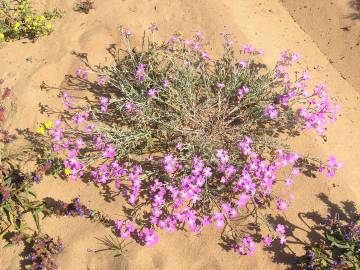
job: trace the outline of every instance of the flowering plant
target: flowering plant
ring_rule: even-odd
[[[360,269],[360,215],[358,215],[349,222],[345,222],[339,219],[339,216],[329,217],[324,221],[321,227],[322,233],[322,238],[319,242],[306,246],[306,253],[304,265],[308,269],[320,270],[331,269]]]
[[[43,209],[43,202],[35,200],[36,194],[31,191],[32,180],[30,176],[23,173],[10,162],[2,159],[0,166],[0,236],[10,231],[18,231],[22,232],[28,229],[23,216],[27,213],[31,213],[38,228],[40,228],[39,215]]]
[[[59,238],[55,240],[47,234],[36,233],[29,235],[19,232],[15,232],[9,239],[10,245],[17,245],[22,242],[25,244],[25,248],[29,254],[25,260],[23,261],[26,266],[26,269],[33,270],[45,269],[48,270],[55,270],[59,268],[54,259],[54,256],[62,252],[64,248],[63,244]]]
[[[69,77],[69,84],[87,86],[98,95],[98,100],[83,106],[77,105],[68,93],[61,94],[67,111],[49,127],[41,131],[52,138],[52,150],[64,159],[64,172],[71,180],[90,179],[98,186],[113,186],[126,200],[128,205],[125,217],[115,222],[115,234],[124,239],[132,237],[145,246],[153,246],[159,239],[156,230],[161,229],[170,232],[186,228],[199,235],[204,227],[214,224],[222,231],[222,236],[237,253],[252,255],[257,247],[253,235],[262,236],[263,245],[268,246],[277,238],[281,244],[286,244],[286,227],[282,224],[270,224],[266,216],[274,202],[279,213],[286,211],[294,197],[290,190],[296,176],[300,175],[305,158],[314,163],[320,171],[325,171],[332,177],[341,164],[332,156],[326,164],[319,160],[302,157],[283,142],[289,138],[307,130],[315,130],[320,136],[324,135],[326,122],[335,120],[339,108],[332,103],[326,91],[326,84],[320,84],[310,91],[306,82],[310,79],[309,71],[288,73],[289,67],[299,60],[299,55],[288,50],[281,54],[281,58],[270,71],[257,60],[264,52],[246,44],[240,52],[241,59],[237,59],[233,43],[228,34],[224,34],[224,52],[220,58],[214,59],[206,49],[202,34],[198,31],[192,39],[184,39],[179,33],[160,44],[153,40],[157,26],[152,24],[149,29],[151,33],[140,51],[131,47],[131,31],[120,28],[125,48],[119,51],[113,65],[97,69],[79,67],[75,77]],[[283,196],[278,196],[273,187],[278,184],[283,184]],[[280,171],[286,171],[288,176],[283,179],[278,176]],[[96,83],[92,83],[90,78],[95,73],[98,77]]]
[[[33,9],[29,1],[30,0],[20,0],[16,1],[2,0],[0,2],[0,42],[6,41],[12,39],[28,38],[34,40],[40,36],[47,35],[52,31],[53,27],[50,21],[53,19],[61,16],[60,12],[56,8],[52,11],[46,11],[42,14],[38,15]]]

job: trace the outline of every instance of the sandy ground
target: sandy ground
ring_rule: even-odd
[[[111,44],[119,42],[118,26],[123,25],[131,28],[140,36],[151,21],[160,26],[160,37],[167,37],[176,30],[189,35],[200,29],[214,46],[215,53],[219,48],[219,33],[225,30],[232,33],[240,45],[247,42],[266,51],[264,58],[267,63],[275,63],[281,50],[289,48],[302,54],[302,67],[311,70],[314,83],[326,81],[329,85],[331,95],[336,97],[342,106],[341,116],[337,123],[328,127],[328,139],[326,143],[311,133],[294,140],[294,146],[300,153],[317,155],[324,159],[334,153],[344,164],[344,169],[334,179],[328,180],[321,178],[300,178],[295,185],[294,192],[297,198],[286,214],[292,234],[289,238],[290,249],[267,252],[260,250],[254,257],[241,257],[231,252],[226,252],[218,244],[220,235],[212,227],[199,238],[188,233],[161,234],[160,243],[150,249],[134,245],[130,246],[124,257],[115,258],[109,253],[95,253],[94,250],[101,247],[96,239],[110,233],[108,229],[82,219],[54,218],[44,220],[43,228],[46,232],[62,237],[66,250],[57,258],[61,270],[156,269],[199,269],[297,269],[292,252],[302,254],[298,240],[308,241],[308,229],[298,216],[312,212],[324,214],[330,209],[339,211],[345,200],[360,204],[359,166],[360,162],[360,125],[359,102],[360,80],[358,76],[360,65],[356,62],[360,55],[359,42],[359,22],[356,16],[345,17],[356,12],[346,1],[330,1],[260,0],[136,0],[108,0],[96,1],[96,9],[87,15],[72,12],[72,0],[57,1],[53,0],[43,0],[38,4],[50,7],[58,7],[66,11],[64,17],[56,22],[54,31],[50,36],[42,38],[35,43],[19,41],[6,44],[0,51],[0,74],[14,90],[10,115],[5,126],[11,130],[18,128],[29,128],[33,130],[48,116],[39,112],[39,104],[60,108],[57,90],[43,91],[39,88],[43,80],[49,85],[60,87],[66,74],[73,73],[79,62],[71,51],[87,53],[91,64],[102,63],[111,60],[106,48]],[[119,202],[105,202],[98,190],[81,182],[65,182],[58,179],[47,179],[35,187],[40,196],[69,200],[79,195],[84,203],[95,209],[101,209],[114,218],[121,216],[121,206]],[[19,258],[13,249],[0,249],[0,269],[12,270],[19,269]],[[349,26],[349,31],[340,29]],[[304,219],[311,224],[312,220]]]
[[[350,83],[360,93],[360,78],[359,74],[360,70],[359,62],[360,48],[360,0],[339,0],[335,1],[321,0],[314,1],[312,0],[304,0],[300,1],[292,0],[281,0],[295,21],[313,40],[317,44],[319,48],[327,57],[330,63],[339,71],[340,75]]]

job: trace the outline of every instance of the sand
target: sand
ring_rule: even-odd
[[[358,76],[360,68],[359,60],[359,19],[354,15],[357,11],[342,0],[325,1],[265,0],[157,0],[97,0],[94,9],[88,15],[72,12],[72,1],[42,0],[38,5],[42,7],[58,7],[66,11],[64,17],[55,23],[55,30],[50,36],[44,37],[33,43],[17,41],[6,44],[0,51],[0,74],[14,90],[10,114],[4,126],[11,130],[27,128],[34,130],[43,120],[53,116],[40,113],[39,104],[61,109],[57,89],[46,91],[39,89],[43,81],[52,86],[60,87],[66,74],[73,73],[80,62],[71,52],[87,53],[91,64],[106,63],[111,58],[106,49],[110,44],[119,42],[118,25],[132,28],[139,37],[151,21],[157,23],[160,28],[159,37],[167,37],[176,30],[189,35],[200,29],[213,46],[214,52],[219,51],[220,41],[219,33],[224,31],[231,32],[239,45],[247,42],[265,50],[264,62],[271,64],[278,59],[280,51],[289,48],[302,54],[302,67],[311,70],[314,83],[327,81],[331,95],[337,98],[342,107],[341,118],[327,129],[328,139],[326,143],[312,133],[306,134],[294,140],[293,145],[300,153],[317,155],[324,159],[334,153],[344,164],[344,169],[333,179],[300,177],[295,184],[294,193],[297,198],[286,214],[292,234],[289,238],[289,249],[267,252],[260,250],[252,257],[244,257],[223,250],[219,245],[219,233],[211,227],[199,237],[188,233],[160,234],[160,243],[150,249],[136,245],[128,246],[128,251],[124,256],[115,258],[108,252],[94,253],[100,247],[97,238],[110,234],[108,229],[80,218],[53,218],[44,220],[43,225],[44,232],[59,236],[64,240],[65,250],[57,259],[60,269],[68,270],[123,269],[170,269],[174,270],[187,269],[297,269],[293,253],[300,255],[304,253],[299,242],[309,242],[308,227],[298,218],[304,214],[314,212],[323,215],[330,209],[340,211],[346,200],[360,204],[359,168],[360,158],[360,125],[359,102],[360,80]],[[121,215],[121,204],[117,201],[107,203],[97,189],[82,182],[65,182],[59,179],[48,178],[35,187],[39,196],[67,200],[80,196],[83,203],[92,208],[100,209],[115,219]],[[19,269],[19,258],[14,249],[0,249],[0,269],[12,270]],[[309,218],[305,218],[306,223],[314,224]],[[349,31],[340,28],[349,26]]]

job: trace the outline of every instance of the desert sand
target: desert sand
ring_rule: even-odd
[[[152,21],[160,27],[159,38],[166,37],[178,30],[188,36],[200,29],[213,46],[214,53],[220,49],[220,32],[231,32],[239,45],[247,42],[265,50],[264,61],[270,65],[275,63],[281,51],[288,48],[302,55],[302,67],[312,71],[313,83],[327,82],[332,96],[336,97],[342,108],[339,120],[327,129],[327,143],[314,134],[309,133],[294,140],[293,145],[300,153],[316,155],[324,159],[333,153],[344,165],[344,169],[333,179],[301,177],[295,182],[294,193],[297,198],[286,214],[292,234],[289,238],[289,248],[266,251],[259,249],[255,256],[247,257],[223,250],[219,245],[219,233],[211,227],[199,237],[188,233],[160,234],[160,243],[152,248],[130,245],[124,256],[115,258],[108,252],[95,253],[94,250],[101,248],[97,239],[110,234],[110,230],[84,219],[76,218],[52,218],[43,220],[43,227],[46,233],[61,236],[66,250],[56,258],[61,270],[86,270],[137,269],[141,270],[166,269],[176,270],[229,269],[253,270],[298,269],[294,255],[303,255],[303,250],[299,242],[309,242],[308,226],[299,218],[304,214],[313,212],[324,215],[330,210],[340,212],[346,200],[360,205],[360,145],[358,141],[360,137],[359,93],[360,89],[360,45],[360,11],[356,10],[356,5],[350,5],[350,0],[301,0],[195,0],[95,0],[95,9],[86,15],[72,11],[72,0],[40,0],[37,6],[50,8],[57,7],[66,12],[62,19],[57,20],[52,34],[33,43],[22,40],[9,43],[0,48],[0,77],[5,78],[14,91],[10,111],[4,127],[14,131],[18,128],[35,130],[43,120],[53,117],[40,113],[39,104],[61,109],[57,89],[46,91],[39,89],[42,82],[61,89],[65,74],[73,73],[81,62],[71,52],[87,53],[89,61],[92,65],[109,62],[111,58],[106,49],[110,44],[119,43],[120,37],[117,29],[120,24],[130,28],[140,37]],[[110,216],[117,219],[121,214],[121,202],[106,202],[97,188],[80,182],[69,182],[48,177],[34,188],[40,197],[51,197],[67,201],[77,196],[91,208],[102,210]],[[0,269],[9,270],[19,269],[19,257],[14,249],[0,249]],[[310,226],[315,223],[309,218],[303,218]]]

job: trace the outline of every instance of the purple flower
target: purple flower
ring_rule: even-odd
[[[98,83],[100,86],[104,86],[108,80],[108,77],[105,75],[100,77],[99,76]]]
[[[147,93],[148,97],[151,97],[149,98],[154,97],[156,96],[158,92],[155,88],[150,88],[152,89],[149,89]]]
[[[224,83],[216,83],[216,85],[215,85],[217,89],[221,90],[222,89],[226,86],[225,85]]]
[[[135,78],[140,82],[144,82],[145,80],[145,71],[146,65],[144,64],[139,64],[135,72]]]
[[[116,149],[110,145],[109,146],[108,145],[103,153],[103,157],[110,159],[114,159],[116,155]]]
[[[240,245],[235,245],[234,250],[235,248],[235,251],[243,255],[247,255],[251,256],[255,253],[256,249],[256,247],[255,243],[252,238],[253,237],[248,236],[244,238],[243,237],[242,244]]]
[[[226,164],[230,159],[229,154],[228,156],[228,152],[223,149],[219,149],[218,151],[217,149],[216,157],[218,157],[221,163],[222,164]]]
[[[280,198],[278,198],[277,203],[277,209],[281,211],[286,211],[288,208],[288,202],[287,202]]]
[[[236,206],[239,208],[241,208],[245,206],[250,199],[250,196],[244,193],[242,193],[239,198],[237,202],[236,201]]]
[[[249,44],[247,44],[243,46],[243,53],[246,54],[254,54],[256,51],[256,49],[252,46]]]
[[[145,246],[150,247],[154,245],[158,242],[159,238],[155,232],[153,228],[144,228],[142,232],[142,238],[145,244]]]
[[[300,54],[298,53],[293,53],[291,57],[291,61],[296,62],[300,60]]]
[[[124,104],[125,111],[130,114],[135,114],[139,112],[140,110],[137,105],[132,102],[128,101]]]
[[[148,29],[153,33],[154,31],[158,31],[158,27],[155,23],[151,23]]]
[[[337,160],[335,156],[330,156],[328,160],[326,166],[327,164],[327,177],[331,177],[335,176],[336,171],[337,169],[341,169],[343,165],[342,164],[342,163],[337,162]]]
[[[208,52],[204,51],[202,53],[202,57],[206,60],[210,60],[208,61],[212,60],[212,58],[209,54]]]
[[[245,86],[244,86],[240,88],[239,87],[237,95],[240,99],[244,97],[246,94],[250,92],[250,88],[249,88]]]
[[[280,244],[285,245],[286,243],[286,236],[285,235],[281,235],[280,238]]]
[[[265,113],[264,112],[265,116],[272,118],[270,119],[276,119],[278,116],[278,112],[275,107],[276,106],[270,105],[269,104],[266,108]]]
[[[163,81],[163,86],[164,88],[168,88],[170,85],[169,79],[168,81],[167,79]]]
[[[184,144],[182,142],[178,142],[175,147],[178,151],[181,151],[183,148]]]
[[[100,97],[100,101],[101,109],[102,112],[107,112],[109,103],[109,98],[105,97]]]
[[[225,222],[223,214],[218,212],[215,212],[213,216],[213,218],[215,222],[216,227],[220,229],[224,227],[225,226]]]
[[[167,173],[171,175],[174,174],[178,167],[178,164],[176,158],[174,158],[172,154],[168,154],[166,155],[165,155],[162,162],[163,166],[163,167]]]
[[[273,238],[272,237],[268,235],[268,236],[263,237],[262,240],[263,243],[265,247],[270,247],[273,241]]]
[[[242,68],[248,68],[249,66],[249,62],[247,61],[240,61],[239,63]]]
[[[293,185],[294,181],[294,180],[290,178],[286,178],[285,181],[286,184],[290,186],[291,185]]]
[[[128,38],[132,36],[132,31],[130,29],[122,28],[121,29],[121,33],[124,38]]]
[[[305,80],[310,80],[311,78],[311,76],[309,72],[305,71],[302,75],[302,79]]]
[[[211,177],[212,175],[211,168],[209,167],[205,167],[203,170],[203,175],[206,177]]]
[[[280,235],[284,235],[285,233],[285,226],[282,224],[278,224],[276,228],[276,232],[280,234]]]

